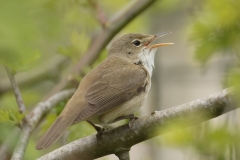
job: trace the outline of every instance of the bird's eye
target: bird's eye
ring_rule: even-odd
[[[134,40],[132,43],[136,46],[140,46],[141,42],[138,40]]]

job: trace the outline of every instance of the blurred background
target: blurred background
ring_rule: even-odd
[[[100,30],[109,25],[106,21],[135,1],[125,0],[118,1],[102,0],[72,0],[68,1],[60,0],[46,0],[38,1],[28,0],[24,3],[15,1],[0,0],[0,64],[0,121],[0,159],[6,160],[10,158],[16,144],[19,130],[17,126],[25,115],[20,115],[4,66],[11,68],[20,87],[24,102],[27,108],[27,114],[38,103],[47,97],[52,88],[57,85],[62,78],[69,78],[69,83],[65,88],[76,88],[81,78],[106,57],[107,49],[102,50],[93,62],[84,67],[80,74],[69,75],[70,69],[78,63],[91,45],[91,40]],[[173,42],[175,45],[159,48],[155,58],[155,67],[152,79],[152,86],[147,101],[137,115],[140,117],[145,116],[156,110],[161,110],[204,97],[233,85],[237,88],[237,96],[240,92],[240,72],[239,68],[240,46],[240,1],[234,0],[215,0],[207,1],[187,0],[183,1],[173,0],[163,0],[155,2],[122,29],[116,36],[131,33],[155,34],[167,31],[173,32],[161,38],[157,42]],[[239,109],[226,114],[199,125],[164,135],[155,138],[133,146],[130,153],[131,159],[144,160],[175,160],[200,159],[209,160],[240,159],[239,132]],[[95,134],[94,128],[84,122],[70,127],[60,140],[48,149],[39,151],[35,150],[36,142],[51,125],[67,102],[63,101],[56,106],[46,117],[33,133],[29,142],[24,159],[29,160],[35,159],[69,142],[91,134]],[[101,160],[118,160],[115,154],[98,159]],[[2,150],[7,138],[9,139],[7,149]]]

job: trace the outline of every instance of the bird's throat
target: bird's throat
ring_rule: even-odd
[[[139,61],[143,62],[141,63],[147,70],[150,76],[152,76],[152,72],[154,67],[154,61],[155,53],[157,49],[158,48],[149,49],[151,48],[144,48],[139,54]]]

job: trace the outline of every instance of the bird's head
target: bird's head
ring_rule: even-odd
[[[140,63],[151,70],[154,66],[154,59],[155,53],[158,47],[170,45],[174,43],[167,43],[149,44],[160,37],[161,37],[172,32],[164,32],[159,34],[154,35],[140,34],[127,34],[120,37],[113,41],[112,45],[111,46],[110,45],[109,56],[116,56],[124,59],[130,62],[131,63],[139,64]]]

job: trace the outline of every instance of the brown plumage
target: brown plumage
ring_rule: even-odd
[[[149,46],[148,44],[162,35],[127,34],[114,41],[109,51],[108,57],[94,69],[83,78],[78,88],[61,113],[53,124],[37,144],[36,148],[39,149],[45,148],[49,146],[60,137],[63,133],[70,125],[86,120],[88,120],[96,124],[108,124],[113,122],[120,117],[128,116],[132,114],[141,107],[147,95],[151,85],[151,76],[154,63],[154,55],[157,47],[171,44],[160,44]]]

